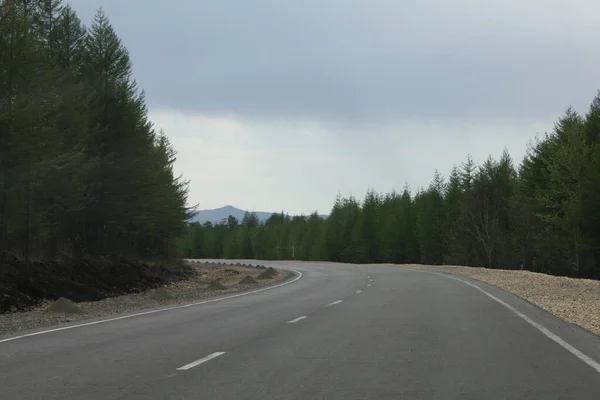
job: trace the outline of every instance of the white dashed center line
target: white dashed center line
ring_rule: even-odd
[[[355,294],[359,294],[363,291],[359,290],[355,292],[357,293]]]
[[[183,366],[179,368],[176,369],[178,370],[187,370],[195,367],[208,361],[224,354],[226,353],[224,352],[215,352],[201,359],[195,361],[189,364]]]
[[[296,318],[290,321],[287,322],[289,323],[295,323],[308,317],[306,316],[302,316],[297,318]]]
[[[344,301],[342,300],[339,300],[335,301],[327,305],[328,306],[330,306],[342,303]]]

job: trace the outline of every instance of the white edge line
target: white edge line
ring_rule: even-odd
[[[536,322],[526,315],[507,303],[474,284],[459,278],[445,274],[441,274],[433,271],[425,271],[459,281],[476,289],[497,302],[505,307],[534,327],[547,337],[555,342],[578,358],[597,372],[600,373],[600,364],[584,353],[567,342],[559,336],[555,334],[542,325]],[[414,271],[422,271],[420,270],[411,270]]]
[[[270,286],[252,291],[240,293],[224,297],[201,301],[194,303],[152,310],[128,315],[111,318],[85,323],[73,325],[36,332],[21,335],[2,339],[0,339],[0,343],[2,343],[24,338],[55,332],[99,324],[146,315],[184,308],[225,300],[248,295],[272,289],[296,282],[297,281],[302,278],[303,274],[299,271],[295,270],[290,270],[299,275],[296,278],[274,286]]]
[[[186,365],[183,366],[179,368],[176,369],[180,371],[185,370],[186,370],[190,369],[208,361],[217,357],[221,355],[225,354],[225,352],[215,352],[203,358]]]
[[[328,306],[330,306],[342,303],[344,301],[342,300],[339,300],[335,301],[327,305]]]
[[[308,317],[306,316],[302,316],[297,318],[296,318],[292,320],[288,321],[288,323],[295,323]]]

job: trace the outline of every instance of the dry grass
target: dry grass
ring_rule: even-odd
[[[545,310],[564,320],[574,323],[600,336],[600,281],[585,279],[577,279],[566,277],[559,277],[525,271],[503,270],[454,266],[401,265],[406,267],[442,272],[472,278],[494,285],[525,299]]]

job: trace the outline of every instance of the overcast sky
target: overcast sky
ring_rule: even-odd
[[[436,168],[445,176],[470,153],[476,162],[499,155],[506,146],[518,165],[531,138],[550,130],[554,122],[570,104],[583,113],[600,87],[600,53],[596,47],[600,21],[600,2],[589,0],[288,0],[68,0],[87,25],[98,8],[102,7],[130,52],[138,85],[146,91],[151,120],[168,134],[179,153],[176,170],[192,181],[189,202],[210,209],[229,204],[254,211],[328,212],[337,193],[362,197],[369,187],[381,192],[401,190],[406,181],[413,189],[428,185]]]

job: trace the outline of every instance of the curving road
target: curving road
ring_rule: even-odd
[[[497,288],[482,283],[438,274],[386,266],[363,266],[323,263],[276,262],[264,263],[301,272],[301,279],[272,289],[173,309],[93,324],[32,335],[0,337],[0,399],[141,399],[320,399],[335,400],[368,399],[587,399],[600,400],[600,337],[565,322]]]

